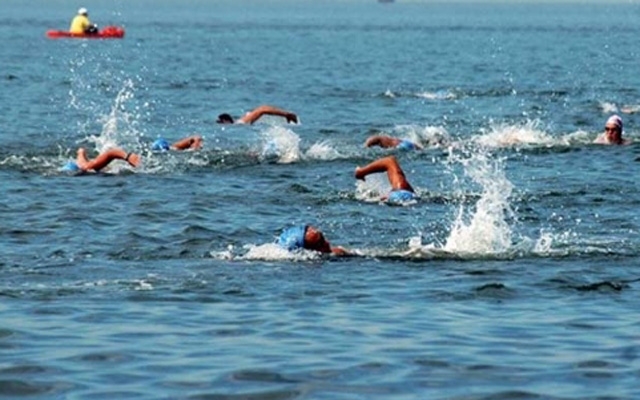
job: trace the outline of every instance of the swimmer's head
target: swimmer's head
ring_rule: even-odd
[[[217,123],[222,124],[232,124],[235,122],[234,121],[230,114],[224,113],[219,115],[217,120],[216,121]]]
[[[170,147],[169,143],[164,139],[160,138],[155,141],[154,142],[151,147],[151,150],[156,151],[167,151],[171,148]]]
[[[80,171],[80,169],[76,162],[72,161],[68,161],[61,169],[61,171],[66,172],[76,172]]]
[[[331,249],[330,244],[325,238],[321,231],[311,226],[307,226],[304,238],[304,244],[305,248],[316,251],[324,253],[331,253]]]
[[[605,125],[605,128],[616,128],[621,132],[623,128],[623,123],[621,117],[617,115],[612,115],[607,121]]]
[[[608,141],[612,143],[618,143],[622,142],[622,137],[623,123],[621,118],[617,115],[612,115],[607,121],[605,125],[605,134]]]
[[[329,243],[324,237],[321,231],[314,227],[306,225],[308,226],[298,226],[289,228],[282,232],[277,241],[278,245],[290,251],[304,248],[305,249],[312,250],[324,253],[331,253],[331,248]]]

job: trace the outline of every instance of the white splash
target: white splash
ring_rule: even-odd
[[[368,202],[380,202],[382,196],[386,195],[391,189],[386,173],[375,173],[367,176],[365,180],[356,180],[355,196],[357,200]]]
[[[560,142],[539,128],[540,122],[536,120],[528,121],[521,124],[512,125],[506,124],[498,124],[491,127],[489,131],[473,138],[473,142],[485,147],[499,148],[504,147],[510,147],[520,145],[541,145],[552,146]],[[564,144],[564,140],[560,143]]]
[[[452,159],[463,165],[465,174],[481,189],[480,198],[473,207],[462,205],[460,206],[443,249],[447,251],[459,254],[501,254],[509,251],[512,245],[512,232],[507,220],[509,218],[515,221],[515,215],[510,207],[509,198],[513,190],[513,186],[504,173],[503,160],[493,157],[485,151],[480,150],[465,158],[458,156],[452,156]]]
[[[119,90],[109,113],[99,118],[102,128],[100,134],[90,137],[90,141],[94,141],[97,151],[102,152],[114,147],[120,147],[133,144],[137,145],[139,141],[139,137],[144,136],[136,129],[141,115],[128,111],[127,105],[135,96],[135,86],[132,80],[123,81],[123,87]]]
[[[330,144],[327,140],[322,142],[314,143],[307,151],[305,154],[305,158],[309,159],[318,160],[323,160],[323,161],[340,159],[341,158],[346,158]]]
[[[256,245],[245,245],[244,248],[248,251],[243,255],[236,257],[236,259],[245,260],[258,260],[275,261],[282,260],[301,261],[317,259],[321,257],[319,253],[312,251],[305,250],[289,251],[281,247],[274,243],[266,243],[268,244]]]
[[[572,143],[579,144],[585,144],[593,142],[594,138],[593,134],[583,130],[579,130],[565,135],[562,138],[563,141],[570,144]]]
[[[279,126],[272,126],[260,133],[263,139],[263,143],[260,157],[266,161],[270,161],[274,160],[275,162],[285,164],[297,162],[301,159],[300,144],[300,138],[296,133],[289,129]]]
[[[134,281],[135,287],[134,285],[134,290],[139,291],[146,291],[153,290],[154,288],[153,284],[150,282],[144,279],[141,279]]]
[[[600,107],[603,113],[616,113],[618,112],[618,108],[616,104],[615,103],[605,102],[600,102]]]
[[[431,92],[428,91],[424,92],[420,92],[416,94],[416,97],[425,99],[430,100],[451,100],[456,99],[456,95],[450,91],[441,91]]]
[[[449,133],[444,127],[438,126],[399,125],[393,128],[393,136],[400,138],[407,139],[415,143],[417,143],[426,148],[433,147],[446,147],[451,143],[451,139]]]

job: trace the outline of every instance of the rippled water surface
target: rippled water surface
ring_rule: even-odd
[[[640,234],[638,169],[640,158],[638,47],[640,6],[635,2],[568,3],[460,3],[348,1],[97,1],[85,5],[97,24],[125,26],[123,40],[49,40],[46,29],[66,29],[78,3],[6,0],[0,3],[0,176],[4,185],[0,211],[0,398],[355,399],[635,399],[640,397],[639,286]],[[354,168],[389,154],[395,155],[421,199],[401,207],[379,202],[389,185],[382,174],[354,180]],[[352,250],[354,257],[323,257],[311,252],[289,253],[272,244],[282,229],[299,224],[315,224],[332,243]],[[59,170],[83,146],[92,156],[115,145],[142,154],[142,166],[134,170],[118,160],[101,174],[72,175]],[[293,125],[270,116],[253,125],[220,126],[214,120],[223,111],[238,117],[262,103],[295,111],[301,122]],[[621,114],[631,146],[593,145],[608,117]],[[205,139],[201,151],[155,153],[149,147],[158,136],[173,141],[198,132]],[[408,152],[362,146],[369,135],[381,133],[418,142],[425,150]]]

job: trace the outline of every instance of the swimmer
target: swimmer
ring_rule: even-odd
[[[421,150],[424,148],[416,143],[406,139],[399,139],[394,137],[381,135],[375,135],[368,138],[365,143],[365,147],[369,147],[378,146],[382,148],[396,148],[402,150]]]
[[[100,154],[95,159],[87,159],[85,148],[78,148],[77,153],[76,162],[70,161],[61,169],[64,171],[78,172],[79,171],[86,172],[93,171],[97,172],[108,166],[113,161],[119,159],[126,161],[134,168],[139,166],[141,162],[141,159],[139,155],[135,153],[128,153],[121,149],[117,148],[108,150]]]
[[[631,143],[631,141],[627,139],[622,138],[623,127],[623,123],[621,118],[617,115],[612,115],[606,122],[604,132],[595,139],[593,143],[598,144],[606,144],[625,145]]]
[[[289,228],[284,230],[278,238],[276,243],[281,247],[289,251],[294,251],[298,249],[305,249],[315,251],[326,254],[331,254],[339,256],[344,256],[349,255],[348,251],[341,247],[331,247],[330,243],[325,239],[323,233],[318,229],[309,225],[303,225]]]
[[[162,138],[158,138],[151,146],[151,150],[155,151],[182,150],[196,150],[201,148],[202,144],[202,137],[198,135],[194,135],[182,139],[169,145],[169,142]]]
[[[363,167],[357,167],[355,171],[355,178],[364,181],[366,176],[373,173],[377,173],[386,172],[390,184],[392,189],[389,193],[380,199],[392,203],[401,203],[414,200],[418,197],[406,178],[404,173],[399,164],[394,156],[389,156],[377,160]]]
[[[217,123],[222,124],[231,124],[235,123],[246,124],[253,124],[264,115],[270,115],[284,117],[288,123],[298,123],[297,115],[291,112],[267,105],[262,105],[247,113],[242,117],[234,121],[233,117],[226,113],[218,115]]]

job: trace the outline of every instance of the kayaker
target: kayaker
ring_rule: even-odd
[[[71,23],[69,31],[73,34],[98,34],[98,28],[96,24],[91,23],[88,17],[88,10],[82,6],[78,11],[77,15],[74,18]]]

